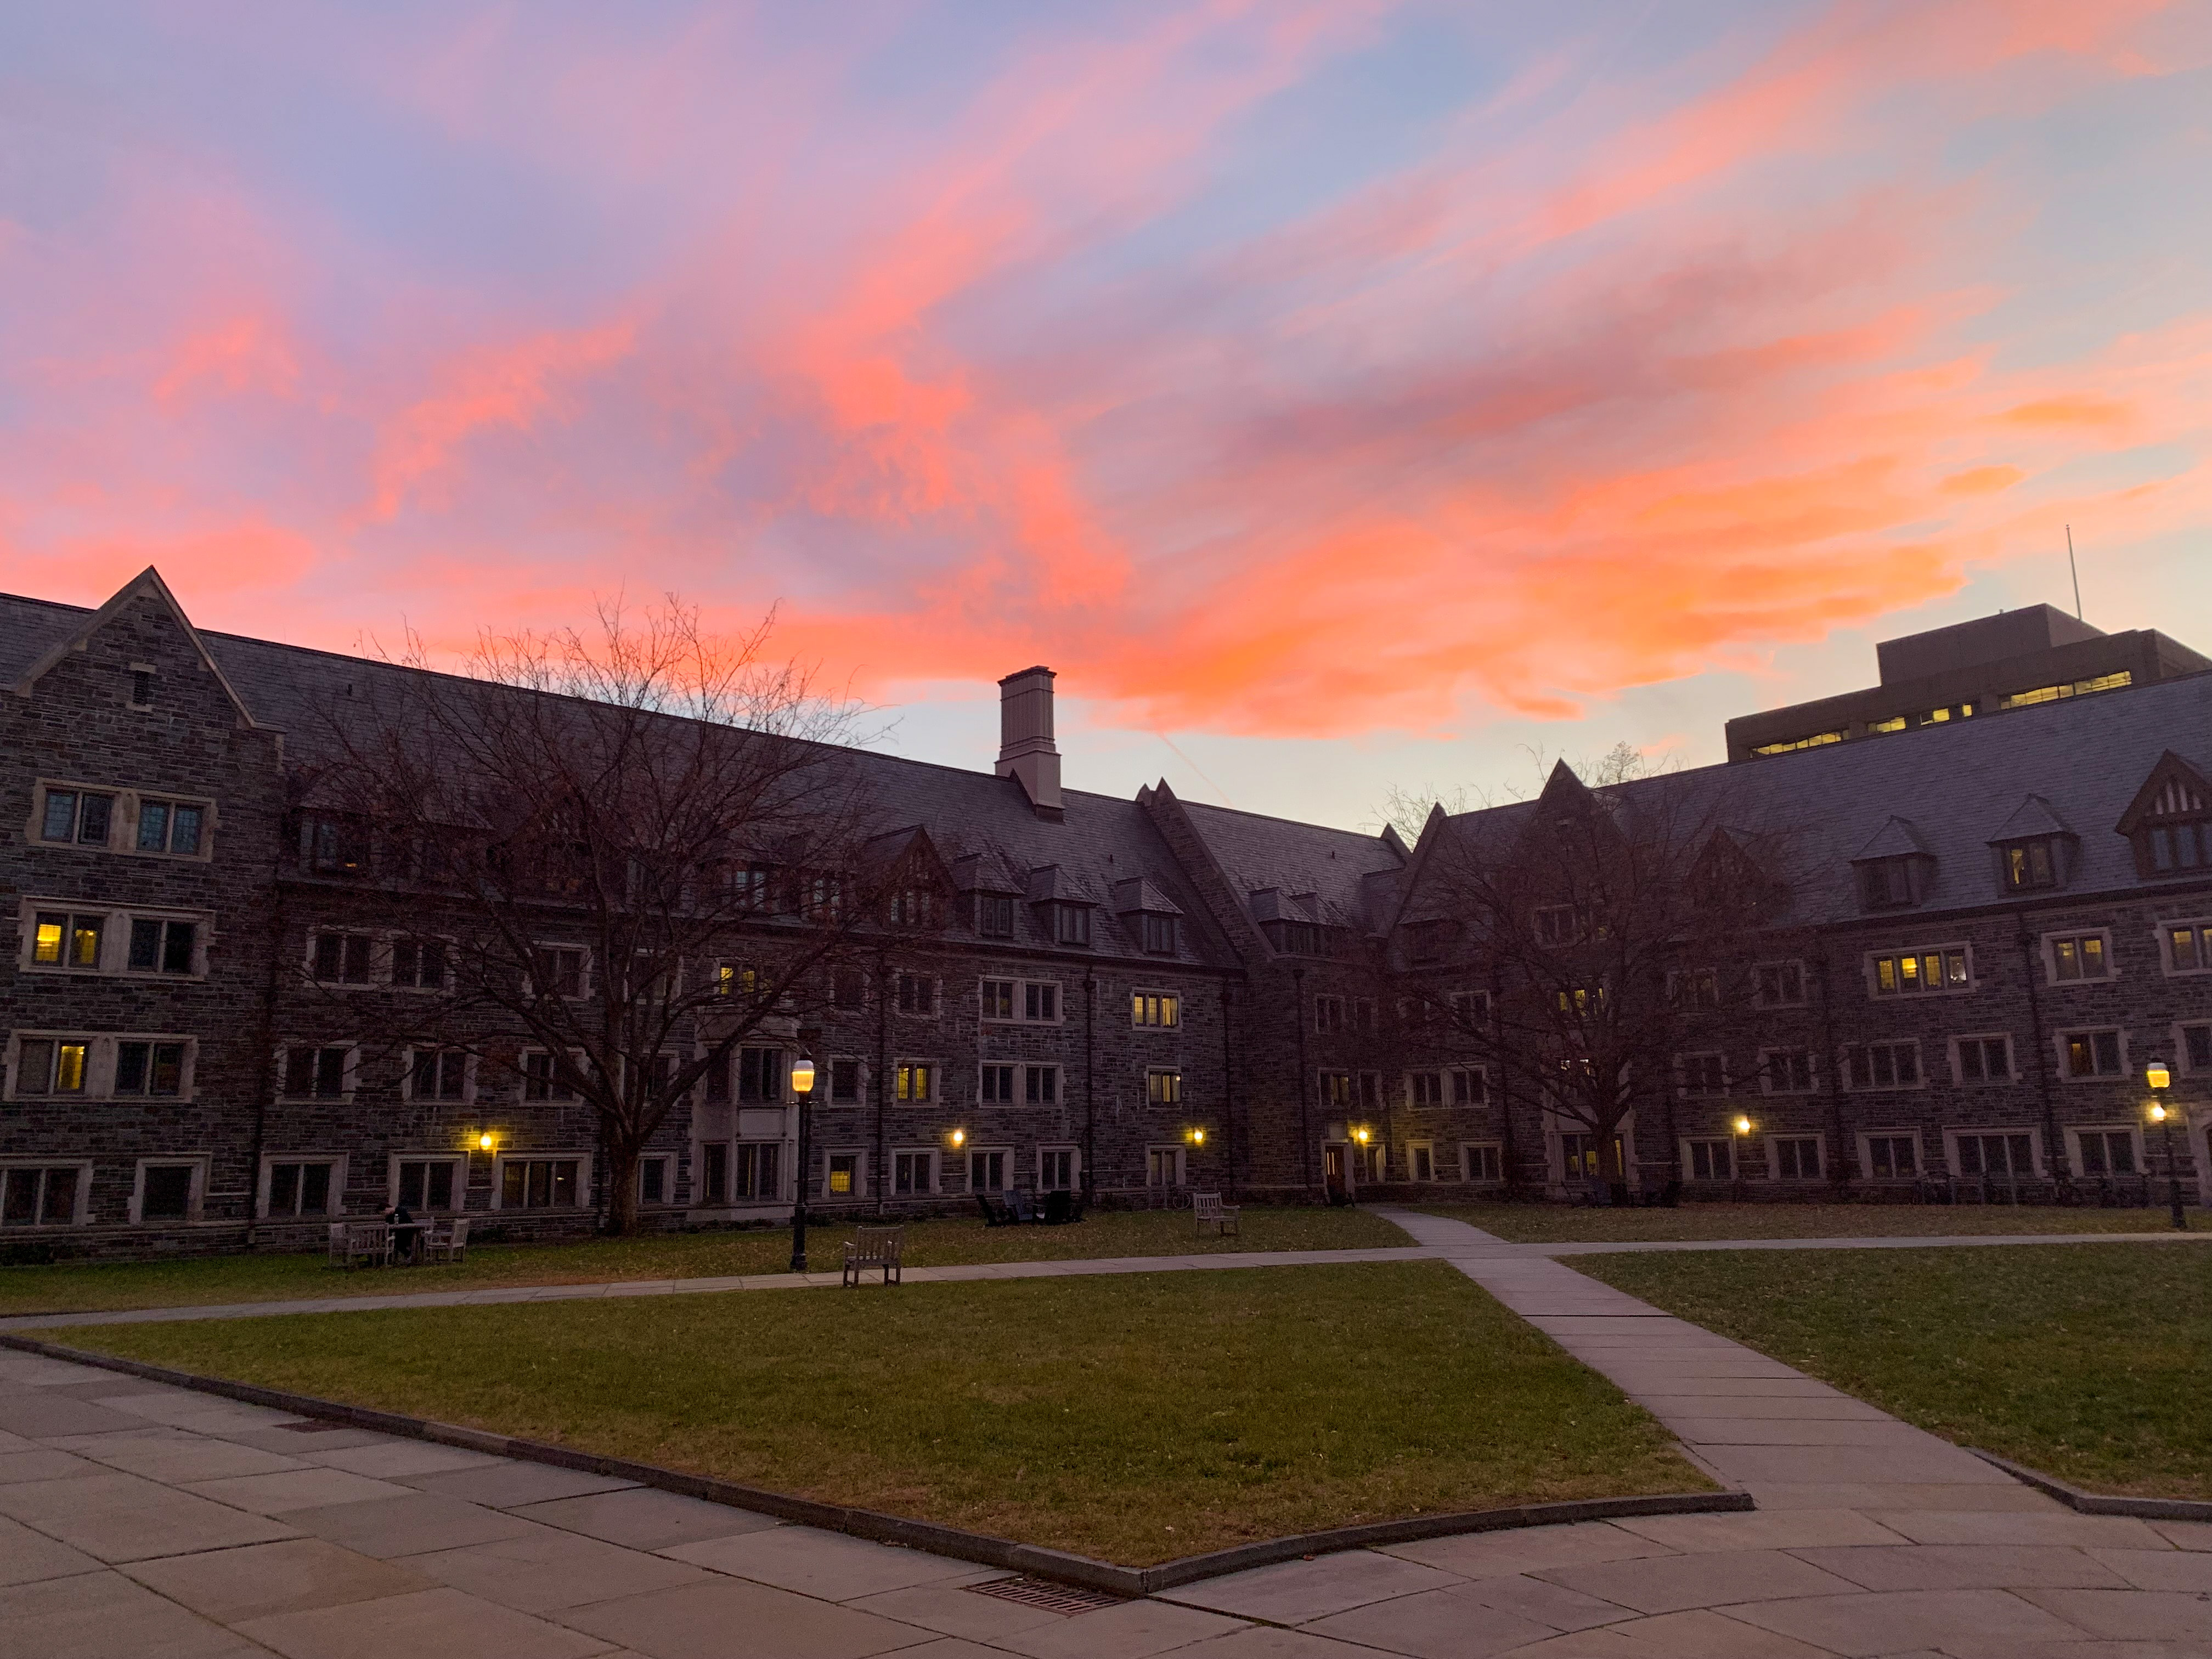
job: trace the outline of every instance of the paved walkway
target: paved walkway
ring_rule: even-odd
[[[1419,1252],[1315,1253],[1321,1260],[1443,1256],[1655,1411],[1717,1477],[1752,1490],[1759,1512],[1565,1526],[1447,1539],[1286,1564],[1073,1615],[982,1593],[1005,1575],[593,1476],[343,1428],[34,1356],[0,1352],[0,1659],[221,1659],[276,1653],[290,1659],[864,1659],[894,1652],[906,1659],[1373,1659],[1376,1652],[1437,1659],[1816,1659],[1824,1654],[1966,1659],[2170,1659],[2212,1654],[2212,1526],[2076,1516],[1950,1446],[1765,1358],[1457,1222],[1399,1214]]]
[[[1443,1259],[1540,1260],[1604,1253],[1723,1249],[1844,1249],[1971,1247],[2121,1242],[2166,1243],[2212,1240],[2212,1233],[2172,1232],[1703,1241],[1512,1243],[1458,1222],[1442,1224],[1449,1232],[1433,1239],[1412,1223],[1439,1221],[1389,1206],[1375,1207],[1419,1241],[1409,1247],[1309,1251],[1238,1252],[908,1267],[902,1276],[909,1284]],[[836,1287],[842,1282],[838,1273],[785,1273],[493,1287],[471,1290],[350,1296],[213,1305],[0,1316],[0,1331],[400,1309],[508,1304],[515,1303]]]

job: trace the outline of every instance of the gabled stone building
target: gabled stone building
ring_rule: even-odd
[[[643,1213],[663,1226],[781,1219],[801,1177],[815,1206],[908,1211],[967,1203],[977,1190],[1080,1188],[1117,1202],[1173,1202],[1194,1185],[1281,1198],[1431,1188],[1541,1195],[1578,1178],[1587,1152],[1540,1097],[1407,1010],[1474,1006],[1498,976],[1480,938],[1440,912],[1438,871],[1455,840],[1540,811],[1540,801],[1431,821],[1417,845],[1184,802],[1163,783],[1127,801],[1062,787],[1047,669],[1003,682],[1003,751],[993,772],[856,754],[878,823],[872,854],[929,872],[947,901],[927,927],[863,930],[846,953],[820,1033],[811,1168],[799,1172],[787,1036],[765,1036],[671,1113],[638,1176]],[[331,1218],[410,1206],[466,1212],[509,1237],[588,1228],[605,1199],[596,1121],[496,1029],[462,1056],[397,1050],[377,1035],[440,982],[404,937],[423,897],[356,860],[302,805],[320,708],[409,669],[198,630],[150,569],[97,611],[0,596],[0,877],[17,917],[14,947],[0,967],[0,1251],[108,1254],[312,1244]],[[1703,790],[1729,820],[1788,827],[1761,855],[1786,902],[1723,961],[1681,964],[1714,991],[1684,1000],[1674,1075],[1643,1080],[1625,1147],[1635,1177],[1771,1195],[1904,1193],[1930,1179],[2042,1195],[2063,1182],[2133,1192],[2162,1153],[2142,1133],[2142,1061],[2168,1059],[2182,1106],[2212,1095],[2212,682],[2169,641],[2125,647],[2159,674],[1893,728],[1620,787]],[[2004,681],[2012,621],[1994,647],[1976,637],[1900,659],[1944,684]],[[2104,662],[2094,637],[2061,629],[2062,667]],[[2190,1114],[2185,1167],[2207,1171],[2202,1109]]]

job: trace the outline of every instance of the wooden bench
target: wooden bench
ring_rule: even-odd
[[[901,1225],[886,1227],[860,1226],[855,1238],[844,1243],[842,1283],[845,1287],[857,1287],[863,1272],[880,1268],[885,1285],[902,1283],[901,1263],[904,1228]]]
[[[393,1245],[392,1227],[380,1222],[362,1224],[332,1223],[329,1236],[330,1266],[350,1267],[356,1261],[380,1266],[390,1264]]]
[[[1241,1235],[1239,1222],[1239,1206],[1224,1205],[1220,1193],[1194,1192],[1193,1200],[1195,1229],[1201,1232],[1211,1225],[1215,1231],[1216,1236]]]

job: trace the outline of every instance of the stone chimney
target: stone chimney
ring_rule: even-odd
[[[1054,672],[1043,666],[1034,666],[1001,679],[1001,747],[995,769],[998,775],[1018,778],[1038,816],[1056,818],[1062,815],[1060,758],[1054,739]]]

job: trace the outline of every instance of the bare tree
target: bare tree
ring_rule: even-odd
[[[1416,961],[1449,959],[1474,969],[1486,989],[1469,996],[1465,972],[1437,980],[1417,1011],[1442,1045],[1539,1097],[1582,1143],[1576,1163],[1612,1183],[1626,1179],[1622,1125],[1640,1098],[1665,1098],[1674,1085],[1674,1060],[1702,1008],[1718,1000],[1717,976],[1746,936],[1776,922],[1788,899],[1778,873],[1784,837],[1728,824],[1726,794],[1692,774],[1591,790],[1561,761],[1534,803],[1471,818],[1439,821],[1418,909],[1408,915]]]
[[[1522,799],[1541,788],[1556,766],[1563,763],[1594,787],[1602,787],[1678,769],[1673,754],[1652,755],[1620,738],[1600,757],[1577,762],[1553,760],[1547,747],[1524,747],[1533,769],[1533,783],[1507,782],[1498,793],[1463,783],[1444,790],[1431,783],[1414,787],[1392,784],[1380,805],[1370,810],[1369,820],[1377,833],[1386,825],[1395,830],[1409,845],[1419,839],[1433,805],[1452,817]]]
[[[605,1225],[617,1234],[635,1225],[638,1158],[675,1104],[755,1036],[785,1043],[830,994],[830,970],[862,929],[910,922],[942,901],[934,871],[908,871],[894,850],[877,849],[853,750],[856,713],[848,700],[823,696],[801,668],[766,656],[772,619],[732,641],[703,632],[696,613],[672,599],[638,618],[605,606],[594,634],[483,635],[463,676],[435,673],[412,641],[403,665],[424,672],[364,676],[366,696],[331,696],[319,711],[324,762],[302,792],[302,854],[309,866],[402,885],[420,894],[416,930],[392,945],[394,981],[440,989],[438,998],[393,999],[386,1040],[428,1052],[465,1052],[521,1081],[526,1097],[581,1099],[596,1113],[605,1161]]]

